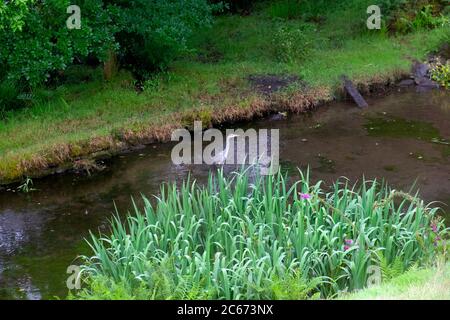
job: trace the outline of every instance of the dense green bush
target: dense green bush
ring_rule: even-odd
[[[152,1],[138,0],[134,1],[114,0],[79,0],[75,1],[65,0],[13,0],[8,2],[0,2],[0,66],[8,79],[25,83],[32,87],[44,83],[55,74],[62,72],[76,59],[80,61],[88,57],[94,57],[100,61],[104,61],[111,50],[115,50],[133,62],[137,69],[145,68],[149,70],[163,68],[169,61],[186,48],[186,38],[197,28],[211,24],[212,10],[217,7],[208,4],[206,0],[158,0]],[[70,30],[65,25],[69,16],[66,12],[67,7],[74,4],[79,5],[81,9],[82,28]]]
[[[23,101],[20,100],[21,91],[17,85],[17,84],[10,80],[4,80],[0,82],[0,119],[4,118],[7,112],[13,110],[17,109],[23,106]]]
[[[248,171],[227,178],[220,172],[210,175],[207,186],[200,186],[188,180],[179,187],[173,184],[163,188],[155,206],[146,198],[143,212],[135,206],[135,213],[122,222],[117,218],[112,220],[112,235],[93,235],[90,242],[94,255],[86,258],[82,271],[87,287],[78,294],[82,298],[110,298],[119,297],[154,299],[277,299],[295,299],[315,297],[320,292],[321,297],[330,297],[342,290],[360,289],[366,285],[370,275],[369,266],[381,266],[386,275],[395,274],[385,270],[404,270],[410,266],[429,262],[442,250],[448,230],[436,215],[437,210],[426,206],[419,198],[390,189],[375,182],[364,182],[360,188],[349,186],[347,181],[336,182],[329,192],[322,191],[321,182],[312,185],[306,175],[293,185],[287,183],[288,178],[280,173],[274,176],[256,177]]]
[[[302,18],[306,20],[314,20],[319,21],[327,13],[339,6],[349,7],[352,4],[347,1],[319,0],[281,0],[271,2],[268,6],[267,11],[269,15],[274,18],[291,19]],[[360,0],[356,2],[362,2]]]
[[[28,0],[14,0],[9,3],[0,2],[0,41],[2,45],[0,49],[0,63],[5,70],[7,78],[19,82],[23,82],[33,87],[45,82],[50,78],[53,72],[64,70],[77,57],[86,57],[91,54],[101,59],[105,56],[106,51],[116,44],[113,35],[115,30],[109,10],[104,7],[101,0],[84,0],[74,2],[82,7],[82,28],[78,30],[69,30],[66,26],[66,21],[69,16],[66,12],[67,7],[73,3],[68,0],[52,0],[48,1]]]
[[[398,0],[381,0],[380,4],[384,18],[389,29],[392,31],[400,33],[405,33],[417,30],[428,28],[430,29],[435,27],[443,25],[449,21],[445,16],[449,14],[448,9],[450,5],[450,0],[416,0],[412,1]]]
[[[131,68],[134,72],[144,76],[151,71],[164,69],[170,61],[187,50],[186,41],[196,29],[209,26],[212,22],[212,14],[214,10],[219,10],[222,5],[208,5],[207,0],[178,0],[166,1],[162,0],[156,1],[138,0],[130,2],[129,1],[111,0],[114,4],[120,8],[121,15],[119,24],[123,27],[117,35],[117,39],[121,46],[121,59],[123,63]]]
[[[283,1],[278,1],[271,4],[268,9],[269,15],[274,18],[291,19],[301,17],[302,11],[301,1],[297,0],[285,0]]]
[[[227,11],[235,13],[236,12],[247,11],[251,9],[253,5],[257,4],[255,3],[266,1],[264,0],[208,0],[213,4],[224,4]]]

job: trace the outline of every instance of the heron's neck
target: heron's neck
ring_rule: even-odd
[[[230,140],[234,137],[228,137],[226,141],[226,144],[224,154],[224,159],[225,157],[224,161],[227,158],[230,147],[230,142],[229,144]]]

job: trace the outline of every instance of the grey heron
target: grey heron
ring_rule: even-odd
[[[217,165],[223,165],[225,162],[229,153],[230,145],[229,141],[234,138],[238,137],[238,135],[234,134],[230,134],[226,139],[225,149],[214,156],[212,160],[212,164]]]

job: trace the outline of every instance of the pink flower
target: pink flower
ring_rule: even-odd
[[[311,195],[306,193],[299,193],[301,199],[306,200],[311,199]]]
[[[431,226],[432,231],[436,233],[438,230],[437,229],[437,225],[434,223],[432,223]]]
[[[355,242],[351,239],[344,239],[344,251],[348,251],[354,243]]]
[[[353,245],[353,240],[351,239],[346,239],[344,240],[345,244],[350,246]]]

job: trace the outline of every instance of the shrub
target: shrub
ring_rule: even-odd
[[[431,29],[436,27],[445,25],[448,21],[446,17],[439,15],[435,16],[433,13],[433,5],[425,5],[421,10],[417,12],[415,18],[412,22],[412,29],[414,30],[427,29]]]
[[[115,28],[112,22],[109,9],[104,7],[101,0],[81,0],[76,2],[82,9],[82,28],[78,30],[69,30],[66,26],[67,15],[66,10],[72,2],[68,0],[53,0],[47,1],[25,0],[14,0],[7,4],[4,2],[0,2],[0,41],[2,45],[0,49],[0,64],[5,71],[8,78],[17,82],[25,82],[33,87],[45,82],[50,78],[52,72],[63,70],[72,62],[75,57],[85,57],[91,54],[100,58],[104,57],[106,51],[115,45],[113,34]]]
[[[237,12],[246,11],[251,9],[253,5],[259,2],[263,2],[265,0],[210,0],[209,2],[213,4],[225,4],[225,6],[229,11],[233,12]]]
[[[442,87],[446,88],[450,88],[450,63],[448,60],[445,64],[439,63],[432,68],[431,71],[431,79],[439,83]]]
[[[211,25],[213,11],[222,9],[222,5],[209,5],[206,0],[174,0],[169,2],[164,0],[153,1],[141,0],[130,2],[125,2],[118,0],[113,1],[120,9],[120,22],[121,30],[117,35],[118,41],[121,45],[121,61],[128,66],[137,74],[144,77],[150,71],[165,69],[170,61],[187,50],[187,40],[196,29]]]
[[[64,72],[61,77],[62,82],[69,84],[79,84],[90,81],[101,80],[102,78],[101,70],[85,65],[73,65],[68,67]]]
[[[327,13],[332,10],[339,5],[343,5],[347,6],[349,5],[346,1],[345,5],[338,1],[322,0],[283,0],[281,1],[273,1],[268,7],[267,11],[268,15],[274,18],[291,19],[302,18],[308,21],[311,20],[315,20],[320,21],[323,16]]]
[[[312,43],[309,37],[309,31],[312,26],[305,24],[297,26],[282,25],[278,26],[273,38],[272,43],[276,55],[279,60],[283,62],[289,62],[300,61],[306,58],[311,49]]]
[[[282,1],[278,1],[271,4],[268,9],[269,15],[274,18],[292,19],[301,17],[302,13],[301,8],[301,1],[297,0],[286,0]]]
[[[400,1],[382,1],[382,11],[387,18],[389,28],[394,31],[400,33],[406,33],[423,29],[430,29],[448,24],[448,19],[446,9],[448,6],[448,0],[426,1]]]
[[[395,25],[396,31],[400,33],[404,33],[426,29],[432,29],[437,27],[444,26],[449,23],[448,17],[441,14],[437,14],[435,13],[432,5],[426,5],[412,14],[404,13],[397,21]]]
[[[188,179],[179,188],[174,184],[163,186],[155,204],[144,197],[144,212],[134,206],[135,214],[127,217],[124,223],[117,216],[111,223],[111,235],[91,235],[90,245],[94,253],[92,257],[84,257],[83,275],[88,285],[80,295],[85,297],[98,293],[88,284],[98,279],[107,279],[109,283],[125,288],[126,295],[133,296],[145,289],[148,298],[167,299],[179,297],[179,292],[190,292],[192,296],[216,299],[292,299],[316,297],[315,292],[320,292],[322,297],[329,297],[341,290],[352,290],[364,287],[368,278],[368,266],[380,264],[378,253],[383,252],[384,267],[401,260],[404,270],[413,264],[425,263],[437,254],[436,235],[444,239],[447,231],[442,221],[435,220],[437,209],[425,205],[420,199],[373,182],[364,181],[361,187],[349,186],[347,182],[336,182],[329,192],[322,191],[321,182],[312,185],[304,174],[294,185],[287,185],[288,177],[279,173],[275,176],[259,177],[247,170],[226,178],[222,171],[210,175],[206,186],[200,186]]]
[[[64,70],[76,59],[80,60],[93,57],[102,62],[110,57],[111,50],[119,51],[136,71],[145,69],[150,71],[163,68],[182,51],[186,49],[186,40],[195,29],[209,25],[212,20],[212,10],[220,7],[208,5],[207,0],[175,0],[169,1],[161,0],[151,1],[141,0],[133,1],[111,0],[51,0],[47,1],[27,0],[14,0],[7,3],[0,1],[0,68],[4,69],[8,78],[17,81],[26,81],[32,88],[48,81],[52,74]],[[80,5],[82,24],[81,29],[69,30],[65,24],[69,16],[66,12],[67,7],[72,4]]]
[[[13,110],[17,109],[23,106],[24,102],[20,99],[21,91],[16,83],[10,80],[4,80],[0,82],[0,119],[5,117],[6,113]]]

